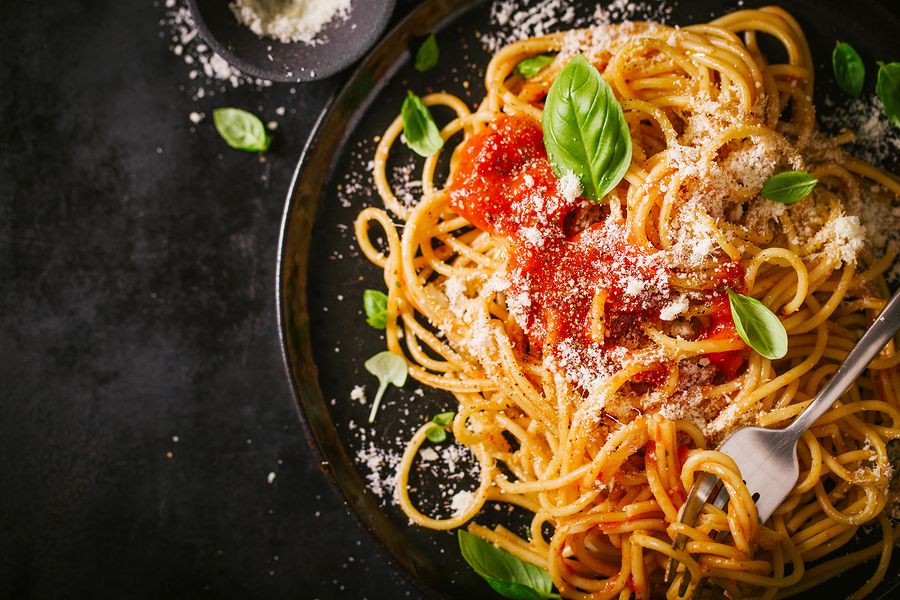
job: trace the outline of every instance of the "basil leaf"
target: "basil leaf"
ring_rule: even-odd
[[[261,120],[253,114],[238,108],[218,108],[213,111],[213,119],[215,127],[220,135],[230,147],[240,150],[251,152],[264,152],[270,147],[271,139]]]
[[[388,299],[387,295],[380,291],[371,289],[365,289],[363,296],[363,304],[368,324],[374,328],[379,329],[385,329],[387,322],[387,307]]]
[[[519,62],[514,71],[525,79],[530,79],[536,75],[554,60],[554,56],[549,54],[541,54],[525,59]]]
[[[776,315],[764,304],[758,300],[735,292],[729,289],[728,295],[731,312],[736,328],[741,339],[761,355],[770,359],[779,359],[785,356],[788,348],[788,339],[786,331],[783,325]]]
[[[442,427],[449,427],[452,423],[455,416],[455,412],[446,412],[435,415],[432,419],[433,423]]]
[[[882,103],[884,112],[889,119],[895,126],[900,127],[900,62],[885,63],[879,62],[879,68],[876,85],[876,92]]]
[[[819,181],[808,173],[803,171],[788,171],[776,174],[769,178],[763,186],[761,192],[766,199],[785,204],[792,204],[806,198],[812,191]]]
[[[630,165],[632,152],[630,132],[621,106],[610,87],[595,68],[581,54],[570,60],[551,86],[546,100],[542,119],[544,142],[554,172],[561,179],[566,171],[572,171],[579,179],[585,196],[598,202],[621,181]]]
[[[382,398],[388,384],[392,384],[399,388],[405,384],[408,372],[408,366],[406,360],[401,356],[389,351],[383,351],[368,359],[364,364],[367,371],[379,379],[379,385],[368,420],[369,424],[373,422]]]
[[[417,71],[421,72],[425,72],[432,69],[437,66],[440,54],[438,45],[434,34],[430,34],[421,45],[416,53],[414,66]]]
[[[455,412],[446,412],[435,415],[431,420],[432,426],[425,430],[427,439],[434,443],[440,443],[446,440],[447,436],[446,428],[451,425],[455,415]]]
[[[540,600],[548,598],[559,598],[557,594],[552,594],[552,582],[547,572],[532,564],[525,562],[509,553],[478,537],[463,530],[458,530],[458,540],[463,558],[478,574],[486,580],[493,589],[505,597],[517,600]]]
[[[446,430],[442,427],[432,424],[426,431],[426,436],[428,440],[434,443],[441,443],[445,441],[447,437]]]
[[[850,96],[857,97],[862,93],[865,76],[865,66],[863,60],[852,46],[844,42],[837,42],[833,51],[832,58],[833,71],[836,81],[841,89]]]
[[[407,97],[402,106],[401,112],[405,142],[408,147],[421,156],[426,157],[433,155],[443,146],[443,140],[430,112],[419,97],[409,91]]]

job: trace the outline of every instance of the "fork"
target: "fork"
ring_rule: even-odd
[[[741,428],[730,435],[719,445],[718,450],[734,460],[756,505],[760,522],[764,522],[771,516],[794,487],[799,476],[799,467],[796,450],[798,441],[802,434],[819,419],[848,388],[900,329],[900,290],[898,290],[849,354],[830,380],[790,425],[781,429],[770,429],[753,426]],[[723,509],[728,500],[728,494],[718,477],[702,472],[696,479],[679,515],[679,523],[692,524],[703,507],[712,496],[715,508]],[[673,557],[668,562],[665,577],[666,586],[672,584],[680,563]],[[686,535],[678,533],[671,546],[678,551],[685,549],[688,539]],[[678,593],[679,597],[684,594],[690,581],[690,572],[684,569]]]

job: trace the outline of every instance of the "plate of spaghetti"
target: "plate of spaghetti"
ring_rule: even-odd
[[[322,117],[301,159],[285,211],[279,261],[279,314],[287,367],[305,428],[356,517],[425,593],[437,598],[814,598],[889,598],[900,587],[900,568],[892,550],[900,537],[900,353],[891,342],[858,381],[800,440],[798,484],[772,517],[762,524],[734,462],[715,448],[728,433],[747,425],[783,427],[805,408],[878,314],[898,281],[900,233],[900,69],[893,36],[900,23],[884,3],[737,3],[589,3],[431,0],[400,24],[368,57]],[[725,510],[708,505],[690,527],[677,518],[696,475],[713,472],[735,491]],[[666,563],[673,556],[699,575],[682,595],[663,583]],[[690,538],[684,552],[670,547],[678,532]]]

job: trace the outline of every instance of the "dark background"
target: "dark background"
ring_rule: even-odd
[[[164,0],[3,2],[0,20],[0,598],[160,598],[165,597],[400,598],[417,593],[383,561],[323,476],[301,430],[283,370],[275,320],[274,289],[276,242],[284,200],[298,156],[317,116],[342,79],[258,89],[247,85],[195,101],[187,65],[168,48]],[[266,162],[226,147],[212,127],[211,110],[222,105],[241,106],[280,124]],[[399,1],[394,23],[417,2]],[[194,110],[208,118],[194,126],[187,116]]]

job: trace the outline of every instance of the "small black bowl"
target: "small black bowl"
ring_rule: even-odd
[[[337,19],[326,25],[320,35],[327,42],[310,45],[300,42],[286,44],[270,38],[256,36],[247,26],[238,22],[226,0],[189,0],[188,4],[202,36],[214,51],[239,70],[254,77],[283,82],[299,82],[319,80],[338,72],[353,63],[374,45],[385,28],[393,11],[396,0],[353,0],[347,20]]]

